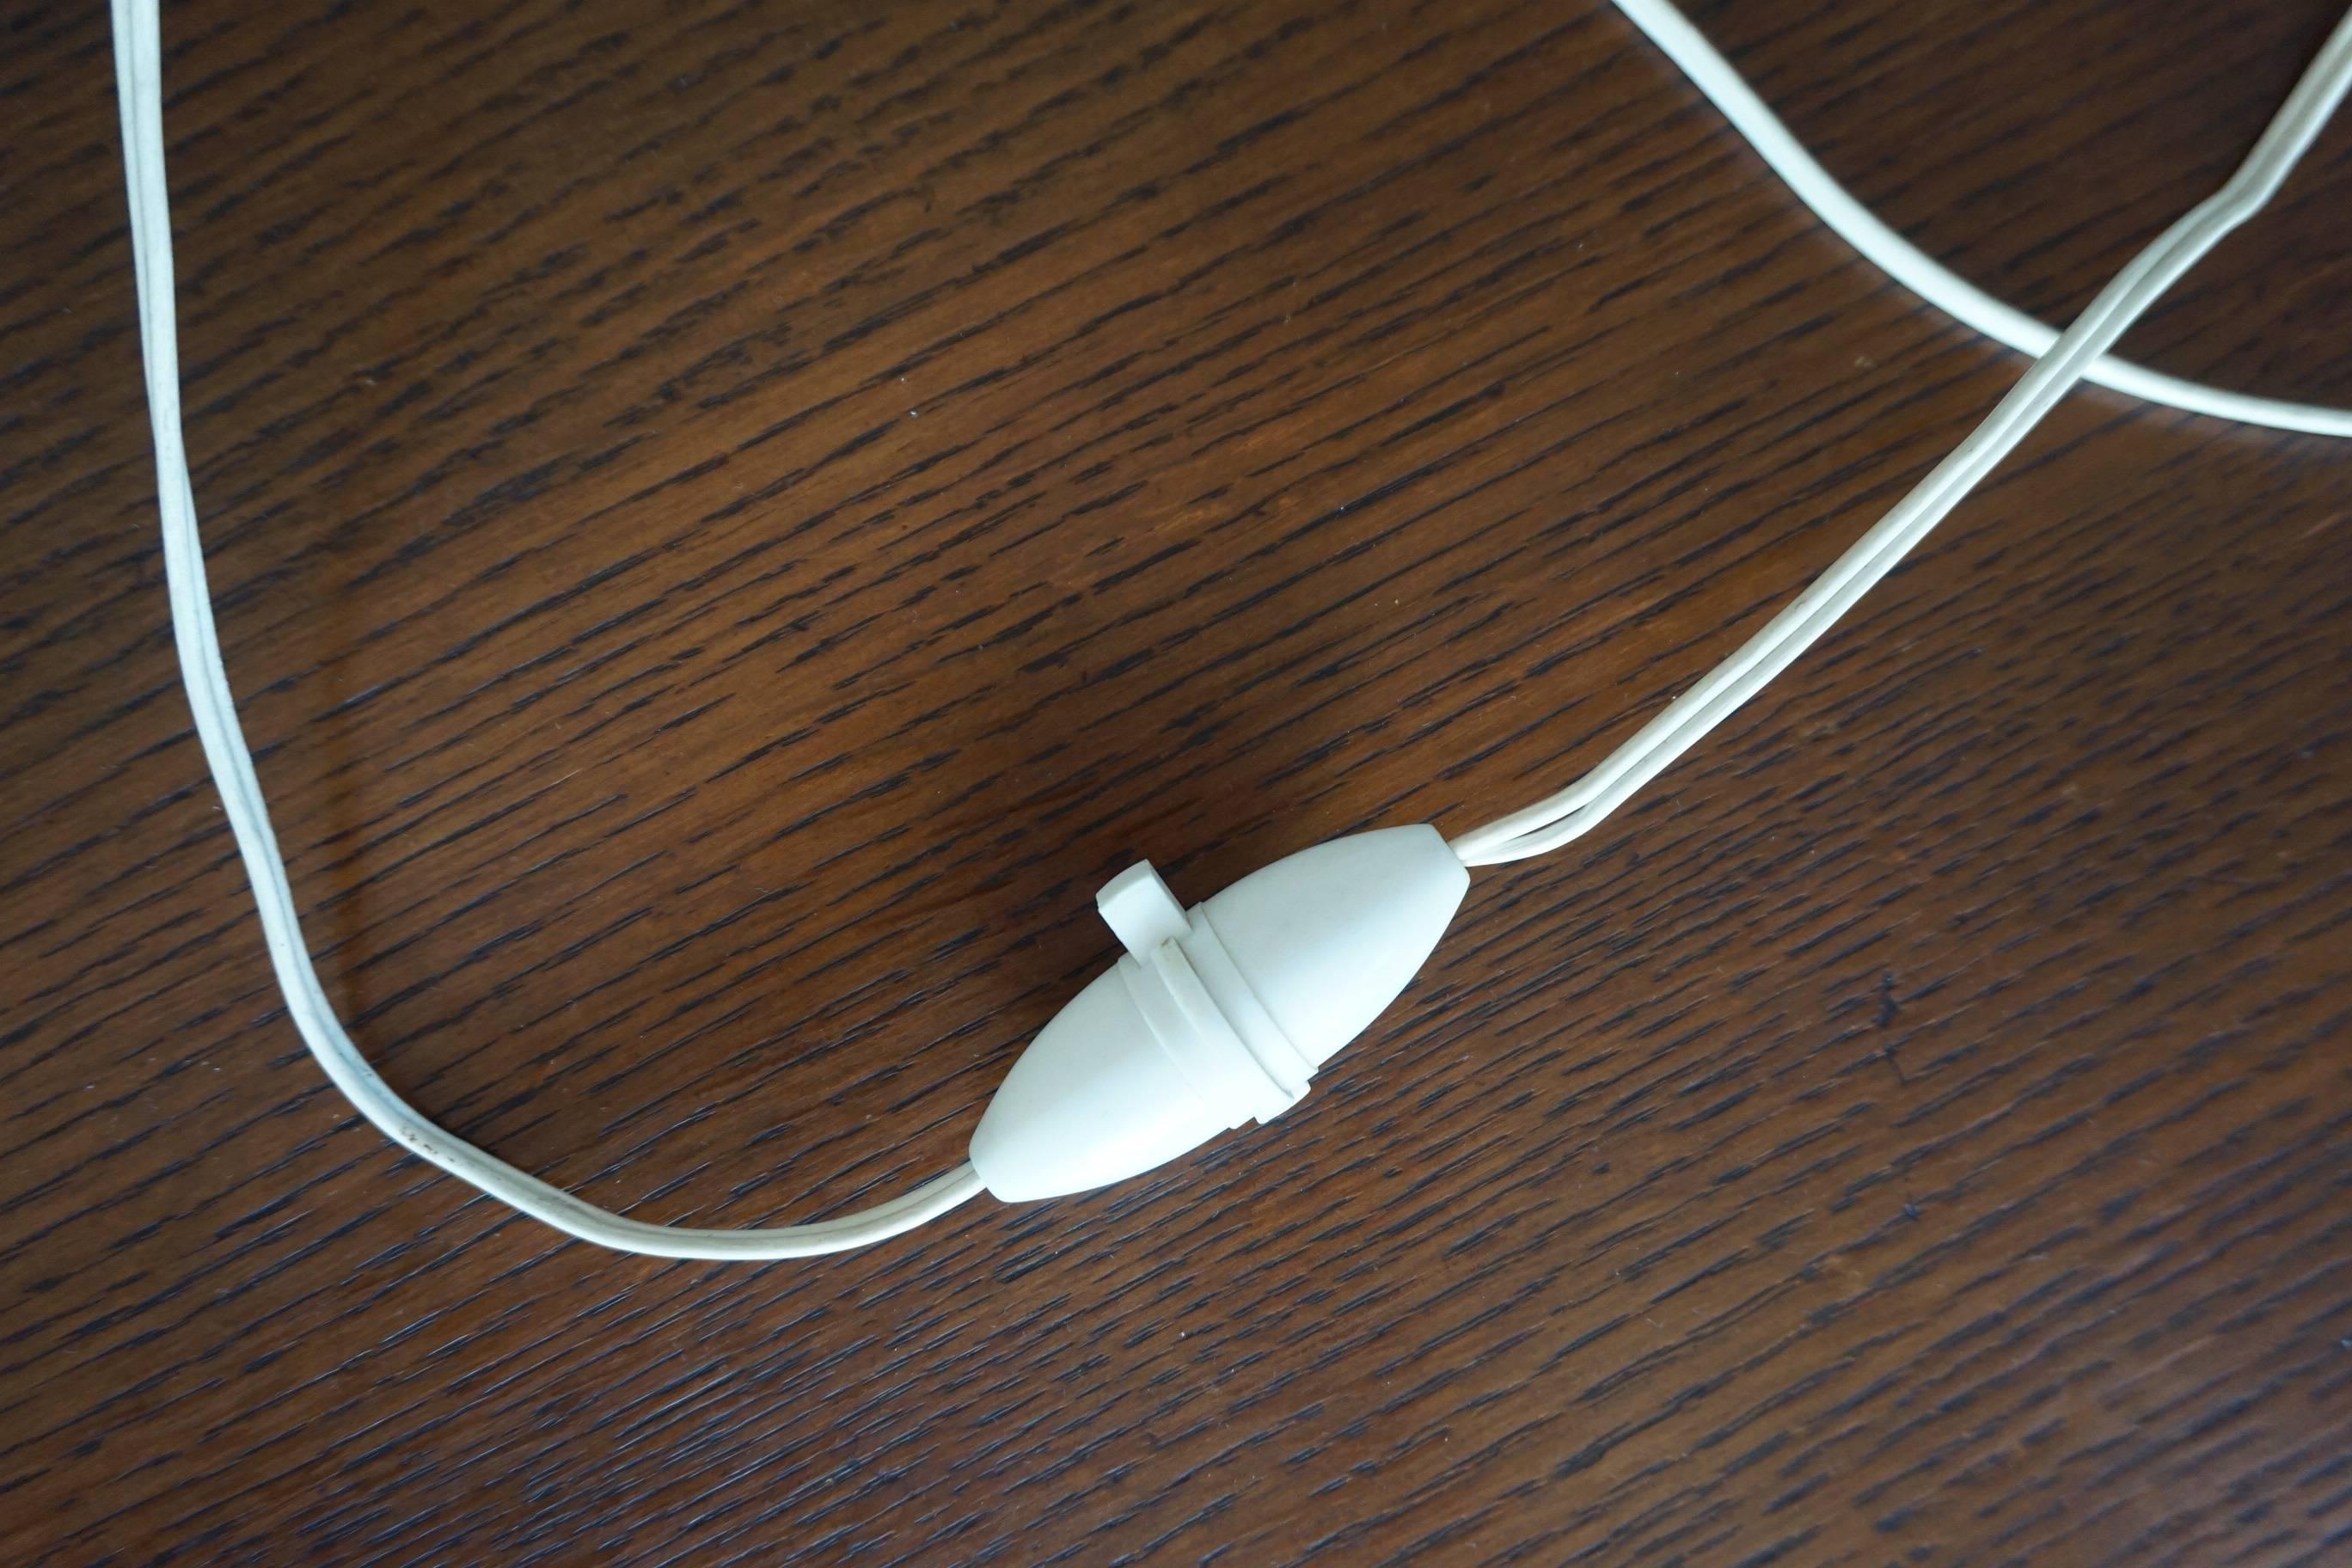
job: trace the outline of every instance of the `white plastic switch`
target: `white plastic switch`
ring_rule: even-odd
[[[1393,1001],[1433,951],[1467,890],[1468,871],[1433,827],[1420,826],[1361,834],[1317,846],[1262,868],[1186,912],[1148,862],[1127,869],[1102,889],[1097,906],[1128,953],[1085,988],[1036,1037],[997,1092],[973,1137],[970,1157],[989,1191],[1011,1202],[1090,1189],[1141,1173],[1249,1120],[1266,1121],[1303,1096],[1315,1071]]]
[[[1162,942],[1182,937],[1189,924],[1183,909],[1149,861],[1140,862],[1116,876],[1098,891],[1096,902],[1102,917],[1127,952],[1141,960]]]

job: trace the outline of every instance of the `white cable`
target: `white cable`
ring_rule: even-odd
[[[1797,658],[1952,510],[2159,296],[2221,238],[2268,203],[2352,85],[2352,13],[2347,13],[2240,169],[2221,191],[2190,211],[2128,265],[1988,416],[1919,486],[1748,642],[1576,784],[1451,841],[1466,865],[1495,864],[1543,853],[1578,837],[1696,742]]]
[[[1890,277],[1984,335],[2034,357],[2049,353],[2060,336],[2053,328],[1983,292],[1918,249],[1861,205],[1827,173],[1720,54],[1667,0],[1614,0],[1622,13],[1675,62],[1815,216]],[[2151,402],[2255,426],[2339,437],[2352,437],[2352,412],[2242,394],[2173,377],[2123,360],[2103,357],[2087,369],[2084,378]]]
[[[1794,659],[1953,507],[2072,384],[2088,375],[2162,402],[2283,427],[2352,433],[2352,416],[2200,388],[2098,358],[2143,310],[2222,235],[2266,202],[2352,80],[2352,16],[2346,18],[2239,175],[2131,265],[2063,337],[1979,295],[1895,237],[1837,188],[1671,7],[1643,0],[1618,3],[1677,59],[1824,218],[1899,278],[1991,335],[2048,355],[1920,488],[1748,644],[1578,785],[1453,842],[1456,855],[1474,865],[1538,854],[1585,831]],[[977,1194],[983,1185],[970,1163],[866,1213],[771,1230],[713,1230],[651,1225],[608,1213],[445,1133],[401,1100],[358,1053],[333,1014],[302,941],[291,889],[235,708],[215,626],[182,429],[170,219],[162,123],[160,29],[156,0],[112,0],[119,97],[165,561],[175,641],[198,734],[250,879],[273,968],[298,1030],[331,1080],[390,1139],[448,1173],[570,1235],[625,1251],[710,1259],[779,1258],[836,1251],[892,1237]]]
[[[982,1182],[968,1163],[897,1199],[859,1214],[781,1228],[736,1230],[677,1227],[623,1218],[539,1180],[443,1131],[403,1101],[359,1054],[333,1014],[301,938],[291,889],[235,709],[214,622],[182,430],[171,230],[163,137],[159,26],[156,0],[113,0],[114,40],[146,378],[155,448],[166,572],[179,658],[198,734],[254,889],[270,958],[293,1021],[329,1077],[358,1110],[396,1143],[493,1196],[580,1239],[630,1252],[673,1258],[756,1259],[805,1257],[863,1246],[903,1232],[980,1193]]]

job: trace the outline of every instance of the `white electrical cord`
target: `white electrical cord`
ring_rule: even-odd
[[[2347,13],[2240,169],[2221,190],[2179,220],[2122,271],[1979,426],[1908,495],[1812,584],[1737,651],[1575,785],[1451,840],[1466,865],[1499,864],[1544,853],[1579,837],[1722,721],[1803,652],[1930,531],[2094,365],[2142,312],[2212,247],[2269,202],[2352,85],[2352,13]]]
[[[171,226],[164,163],[158,0],[111,0],[145,376],[151,408],[166,572],[176,647],[200,741],[252,884],[271,963],[298,1030],[333,1083],[392,1141],[488,1194],[577,1237],[629,1252],[714,1259],[782,1258],[844,1250],[897,1235],[977,1194],[983,1187],[971,1163],[862,1215],[768,1230],[698,1229],[637,1222],[594,1206],[444,1132],[404,1103],[359,1054],[334,1015],[302,941],[291,889],[235,708],[214,621],[182,428]],[[2352,78],[2352,16],[2347,17],[2240,174],[2125,271],[1974,435],[1910,498],[1748,645],[1577,786],[1453,842],[1456,853],[1474,865],[1542,852],[1585,830],[1794,658],[1938,520],[2071,384],[2091,374],[2151,398],[2256,423],[2345,433],[2347,416],[2192,386],[2097,358],[2138,312],[2215,241],[2268,199]],[[2049,330],[2011,311],[1988,326],[1984,308],[2006,312],[1908,247],[1837,189],[1686,25],[1664,5],[1618,0],[1623,10],[1670,51],[1825,219],[1914,287],[1987,332],[2029,349]]]
[[[172,244],[163,139],[159,24],[156,0],[113,0],[114,41],[146,379],[157,464],[165,564],[178,654],[198,734],[253,887],[269,955],[296,1027],[331,1080],[363,1115],[394,1142],[485,1193],[579,1238],[641,1255],[720,1260],[798,1258],[856,1247],[899,1234],[981,1193],[981,1182],[969,1163],[874,1209],[834,1219],[770,1229],[700,1229],[645,1223],[611,1213],[505,1163],[439,1129],[402,1100],[360,1055],[333,1013],[302,940],[288,875],[236,712],[214,622],[182,429]]]
[[[1613,0],[1620,11],[1667,55],[1817,217],[1889,276],[1976,331],[2032,357],[2049,353],[2060,338],[2057,330],[1983,292],[1913,246],[1857,201],[1827,173],[1729,64],[1667,0]],[[2084,371],[2083,378],[2157,404],[2255,426],[2338,437],[2352,437],[2352,411],[2264,398],[2179,379],[2121,360],[2100,357]]]

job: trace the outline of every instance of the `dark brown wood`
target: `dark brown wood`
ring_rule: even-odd
[[[14,1563],[2341,1563],[2352,1556],[2351,468],[2342,448],[2081,395],[1834,638],[1605,829],[1547,861],[1482,875],[1432,971],[1292,1115],[1114,1192],[1019,1209],[983,1203],[866,1255],[750,1268],[635,1259],[570,1244],[396,1154],[333,1094],[287,1025],[175,679],[160,575],[102,6],[20,9],[0,65],[0,510],[6,517],[0,1508]],[[1091,891],[1139,854],[1189,897],[1327,835],[1421,819],[1458,830],[1570,777],[1732,646],[1970,426],[2018,365],[1857,262],[1605,5],[1461,4],[292,6],[191,0],[165,17],[191,431],[228,657],[330,987],[402,1090],[507,1158],[642,1215],[739,1225],[819,1215],[945,1167],[1023,1042],[1107,955]],[[1995,293],[2062,317],[2240,157],[2332,21],[2330,5],[1801,2],[1704,6],[1697,18],[1863,198]],[[2288,194],[2132,339],[2141,358],[2214,383],[2352,404],[2352,134],[2337,126]]]

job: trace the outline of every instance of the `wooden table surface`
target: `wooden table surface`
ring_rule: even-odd
[[[37,1563],[2342,1563],[2352,1559],[2352,472],[2342,448],[2082,394],[1817,653],[1604,828],[1551,858],[1482,874],[1432,968],[1293,1113],[1112,1191],[1024,1207],[982,1201],[870,1253],[761,1268],[643,1260],[571,1243],[397,1154],[330,1089],[286,1021],[175,676],[161,577],[102,6],[20,6],[0,55],[0,505],[6,516],[0,1503],[8,1561]],[[1606,5],[1390,3],[253,5],[190,0],[164,17],[193,449],[229,659],[330,992],[395,1085],[499,1155],[644,1217],[733,1225],[815,1216],[949,1166],[1022,1045],[1108,954],[1093,889],[1144,855],[1188,898],[1328,835],[1428,819],[1456,832],[1572,777],[1753,628],[1971,426],[2020,365],[1857,261]],[[2331,5],[1792,2],[1702,6],[1695,16],[1858,195],[1976,282],[2060,320],[2236,162],[2333,21]],[[2140,358],[2216,384],[2352,405],[2352,127],[2337,125],[2286,195],[2129,340]]]

